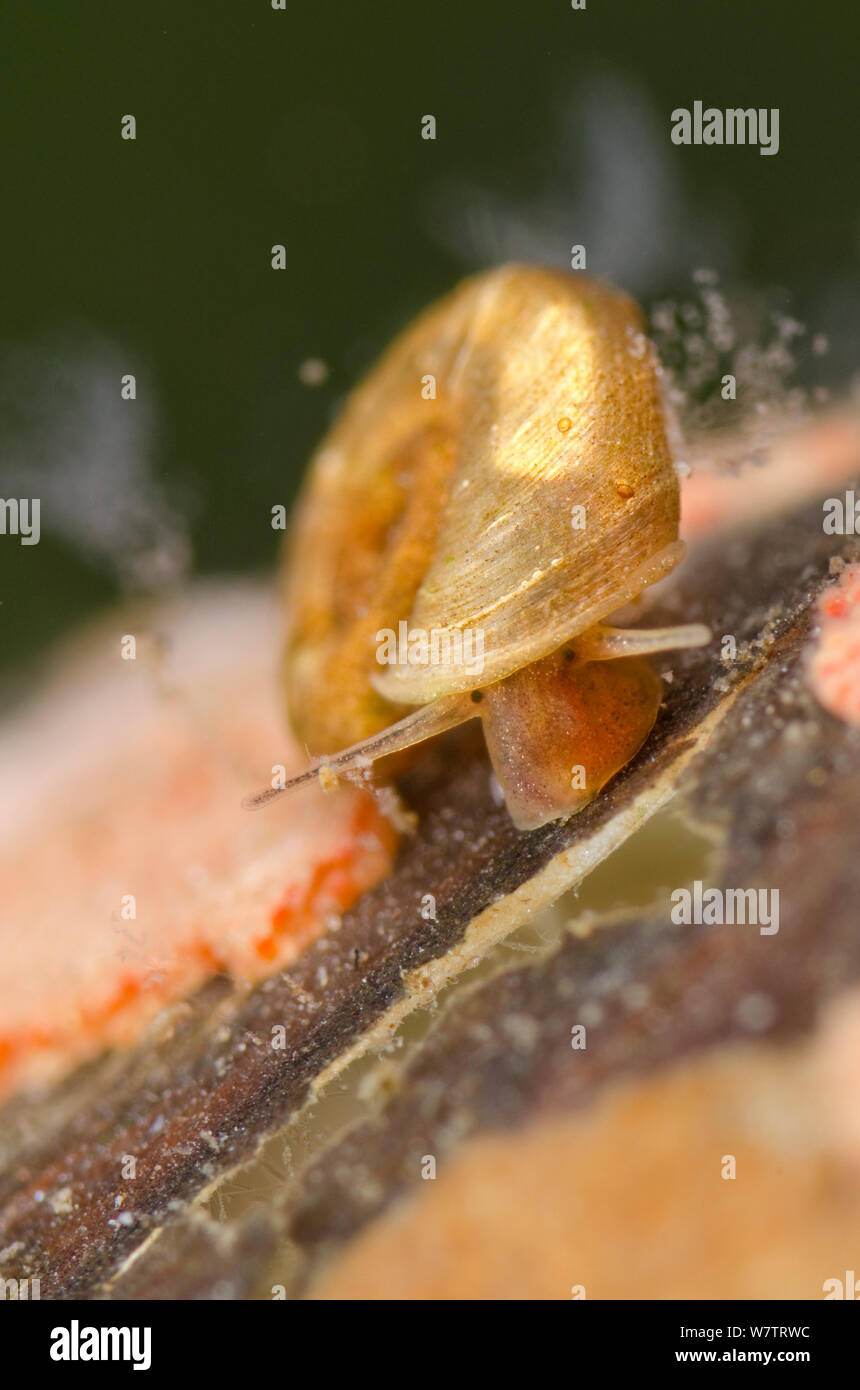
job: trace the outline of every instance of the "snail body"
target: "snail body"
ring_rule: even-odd
[[[644,655],[709,640],[701,625],[646,631],[613,629],[603,621],[676,566],[685,549],[678,538],[679,490],[667,439],[656,361],[636,306],[622,293],[585,277],[514,264],[469,279],[403,331],[354,393],[315,457],[294,520],[284,572],[288,632],[283,670],[289,717],[299,738],[312,750],[340,749],[291,783],[256,797],[256,804],[321,772],[327,780],[403,750],[468,719],[481,717],[493,767],[517,827],[529,829],[581,809],[638,750],[656,720],[662,687]]]

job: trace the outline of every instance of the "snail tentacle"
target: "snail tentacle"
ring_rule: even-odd
[[[440,699],[416,710],[374,736],[357,743],[335,755],[316,759],[308,769],[280,785],[263,789],[244,798],[242,804],[247,809],[259,809],[284,792],[289,792],[317,778],[325,788],[331,787],[339,775],[366,770],[374,761],[413,746],[477,716],[480,712],[469,696],[458,695]]]
[[[706,645],[712,638],[708,628],[701,624],[692,624],[650,629],[621,629],[602,624],[597,624],[576,641],[577,658],[582,662],[608,660],[631,656],[642,656],[680,649]]]

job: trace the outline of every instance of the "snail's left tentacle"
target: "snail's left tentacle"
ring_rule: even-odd
[[[318,778],[324,786],[334,781],[338,775],[366,770],[374,761],[410,747],[476,717],[481,712],[467,695],[457,695],[440,699],[416,710],[377,734],[350,747],[335,755],[316,759],[308,769],[280,786],[265,788],[244,798],[242,804],[247,809],[258,809],[267,804],[282,792],[287,792]]]

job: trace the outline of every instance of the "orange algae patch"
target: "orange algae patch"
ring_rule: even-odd
[[[829,712],[849,723],[860,725],[860,565],[852,565],[845,570],[838,584],[819,599],[818,606],[821,628],[809,667],[811,685],[818,700]]]
[[[382,817],[371,799],[367,796],[355,809],[347,842],[327,860],[314,866],[309,884],[302,889],[290,884],[283,899],[270,913],[270,930],[255,941],[255,950],[261,960],[272,961],[279,957],[279,941],[289,938],[295,953],[320,935],[320,923],[330,916],[338,916],[353,903],[365,887],[369,887],[381,874],[368,880],[366,871],[368,847],[382,849],[384,861],[383,873],[389,868],[396,847],[397,835],[389,821]]]
[[[155,1016],[220,971],[251,983],[290,962],[390,867],[397,835],[369,795],[346,784],[327,797],[315,784],[257,814],[242,810],[240,798],[269,777],[274,764],[300,771],[306,758],[283,731],[277,670],[281,623],[274,605],[252,586],[233,585],[204,590],[161,612],[123,615],[82,639],[24,710],[0,725],[0,885],[0,1092],[50,1079],[108,1045],[132,1043]],[[137,659],[121,659],[120,637],[138,635]]]

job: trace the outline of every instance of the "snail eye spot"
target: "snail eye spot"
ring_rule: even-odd
[[[471,698],[472,702],[477,703],[482,702],[484,696],[482,691],[478,690],[471,691]]]
[[[566,661],[573,661],[575,658],[575,654],[574,649],[565,649],[563,654]]]

